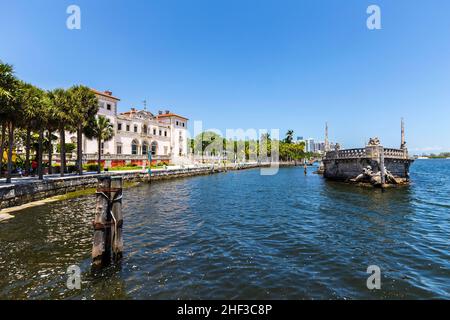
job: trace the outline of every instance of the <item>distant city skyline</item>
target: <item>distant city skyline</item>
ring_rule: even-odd
[[[323,139],[325,122],[329,123],[329,139],[350,148],[363,146],[371,137],[378,136],[383,144],[390,147],[400,147],[400,119],[404,117],[406,125],[406,140],[411,154],[450,152],[450,113],[448,105],[450,100],[450,20],[447,16],[450,9],[450,2],[436,1],[389,1],[385,0],[311,1],[288,0],[282,1],[228,0],[162,1],[57,1],[0,0],[0,60],[14,65],[18,77],[45,89],[82,84],[101,91],[109,90],[121,99],[118,111],[125,111],[133,107],[144,108],[143,101],[147,101],[146,109],[152,112],[166,109],[187,116],[191,122],[202,120],[204,129],[216,128],[224,132],[228,128],[280,129],[280,136],[291,128],[299,136]],[[382,30],[370,30],[366,27],[367,7],[373,3],[381,8]],[[67,7],[73,3],[81,8],[81,30],[70,30],[66,28]]]

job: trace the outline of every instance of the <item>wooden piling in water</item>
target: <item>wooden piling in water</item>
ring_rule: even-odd
[[[93,243],[92,256],[93,261],[93,265],[100,266],[105,263],[108,259],[107,255],[106,230],[108,214],[108,208],[109,200],[101,193],[105,190],[109,190],[111,186],[111,177],[99,177],[97,185],[96,202],[96,210],[94,219],[93,223],[94,227]]]
[[[123,225],[122,202],[122,191],[123,193],[122,178],[120,177],[115,177],[111,179],[112,199],[112,217],[114,221],[113,235],[112,239],[113,241],[112,248],[113,258],[116,262],[122,258],[123,252]]]
[[[103,176],[98,178],[96,197],[96,210],[93,223],[94,227],[92,257],[94,266],[99,267],[110,264],[112,256],[114,261],[118,261],[122,257],[123,247],[123,241],[122,228],[123,224],[122,205],[122,177],[117,177]]]

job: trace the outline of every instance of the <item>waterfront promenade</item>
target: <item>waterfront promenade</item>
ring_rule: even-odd
[[[22,177],[13,178],[11,184],[7,184],[5,179],[0,179],[0,210],[2,209],[20,206],[31,202],[40,201],[48,198],[82,190],[96,187],[98,176],[104,175],[121,176],[125,182],[147,182],[200,175],[204,175],[223,172],[230,170],[238,170],[262,167],[270,165],[269,163],[246,162],[248,163],[241,163],[222,165],[214,164],[201,164],[177,166],[169,166],[165,168],[152,169],[150,176],[147,169],[116,171],[103,172],[99,174],[92,172],[86,172],[82,175],[73,174],[69,174],[63,177],[59,175],[46,175],[42,181],[35,177]],[[295,164],[280,163],[281,166],[294,165]]]
[[[103,172],[99,174],[95,172],[86,172],[81,176],[75,173],[71,174],[66,174],[63,178],[59,174],[45,175],[41,181],[37,176],[23,177],[16,177],[12,179],[12,183],[7,184],[5,178],[0,179],[0,222],[14,217],[9,213],[35,205],[43,204],[53,198],[52,197],[95,187],[97,177],[106,174],[114,176],[121,176],[129,180],[145,179],[148,174],[146,169],[142,168],[138,170],[130,170]],[[162,175],[173,176],[181,171],[190,171],[199,174],[201,171],[208,170],[208,166],[202,166],[190,165],[188,166],[172,166],[165,169],[160,168],[156,169],[152,169],[152,176],[157,177]]]
[[[27,177],[12,177],[12,184],[6,184],[6,178],[0,178],[0,188],[12,185],[17,185],[35,183],[40,181],[37,176],[31,176]],[[147,173],[147,169],[141,169],[129,170],[113,171],[103,172],[99,174],[97,172],[93,172],[85,171],[81,177],[88,176],[97,175],[111,174],[122,173]],[[77,173],[72,173],[70,174],[66,174],[63,178],[58,174],[44,175],[43,181],[58,181],[72,178],[76,177],[80,177]],[[190,165],[182,166],[171,166],[166,169],[161,168],[153,169],[152,168],[152,172],[160,172],[167,171],[178,170],[182,168],[190,169],[202,167],[208,167],[206,166]]]

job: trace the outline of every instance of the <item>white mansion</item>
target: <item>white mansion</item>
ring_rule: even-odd
[[[187,158],[188,149],[187,142],[187,127],[188,119],[168,111],[159,111],[157,115],[145,110],[137,110],[133,107],[130,111],[123,113],[118,113],[117,109],[120,99],[113,96],[111,91],[102,92],[93,90],[99,101],[99,108],[98,115],[102,115],[109,118],[114,127],[114,137],[109,141],[103,143],[101,153],[107,167],[132,163],[142,165],[151,151],[153,162],[162,161],[176,164],[183,163]],[[86,161],[94,161],[98,152],[98,146],[96,141],[90,140],[83,136],[83,153]]]

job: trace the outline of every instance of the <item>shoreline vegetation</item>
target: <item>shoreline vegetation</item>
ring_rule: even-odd
[[[114,132],[112,123],[105,116],[96,116],[99,109],[99,103],[97,98],[90,88],[82,85],[75,85],[67,89],[57,88],[53,90],[47,91],[25,82],[17,78],[12,65],[4,63],[0,59],[0,175],[3,175],[3,163],[6,162],[6,184],[11,183],[13,173],[19,171],[25,175],[36,174],[41,181],[45,173],[53,174],[54,141],[59,140],[58,146],[60,166],[59,174],[63,176],[68,172],[66,155],[72,146],[65,142],[65,132],[71,132],[76,133],[76,156],[75,167],[80,176],[83,172],[83,161],[82,136],[98,141],[98,161],[97,172],[100,173],[101,153],[101,142],[109,141],[113,136]],[[48,158],[46,167],[48,172],[44,172],[44,152]]]
[[[13,177],[36,175],[39,180],[44,180],[44,174],[59,174],[62,178],[67,174],[76,173],[81,176],[84,171],[103,172],[101,146],[103,142],[111,140],[114,135],[114,127],[108,119],[98,114],[99,108],[98,98],[90,88],[82,85],[74,85],[68,89],[58,88],[48,91],[39,88],[16,77],[13,66],[0,61],[0,178],[6,177],[6,184],[11,184]],[[206,131],[187,141],[192,157],[200,156],[202,164],[205,157],[219,158],[226,156],[228,161],[240,162],[253,161],[250,159],[273,157],[273,161],[299,161],[318,157],[318,155],[305,151],[305,142],[294,141],[294,130],[288,130],[284,139],[278,138],[271,138],[269,134],[262,134],[258,137],[240,139],[236,138],[228,139],[210,131]],[[98,149],[96,163],[87,163],[83,158],[82,136],[97,141]],[[66,141],[65,132],[75,133],[76,137],[73,141]],[[161,168],[170,165],[170,163],[157,163],[155,168]],[[129,170],[127,166],[107,170]],[[272,150],[280,151],[278,156],[272,156]]]
[[[89,192],[88,187],[94,186],[92,173],[119,174],[127,175],[132,171],[142,179],[147,169],[154,170],[157,179],[172,178],[179,175],[184,176],[208,174],[208,172],[246,169],[249,163],[259,163],[249,167],[262,167],[260,161],[285,162],[301,165],[310,163],[321,156],[317,153],[305,152],[305,143],[301,141],[294,141],[294,130],[288,130],[284,138],[272,137],[267,133],[251,138],[226,138],[212,131],[205,131],[186,141],[193,157],[191,161],[196,168],[185,173],[184,165],[179,173],[172,163],[160,162],[151,165],[150,161],[141,166],[131,163],[122,166],[103,168],[101,144],[114,136],[114,128],[107,118],[97,115],[99,108],[98,99],[91,89],[82,85],[75,85],[67,89],[58,88],[50,91],[43,90],[16,77],[13,66],[0,61],[0,178],[7,178],[0,182],[0,208],[4,208],[36,201],[64,199],[60,194],[75,191],[74,196]],[[82,137],[98,141],[98,158],[96,163],[83,161]],[[65,141],[65,132],[75,133],[76,137],[73,141]],[[76,183],[75,187],[68,184]],[[194,161],[195,155],[199,158]]]
[[[423,155],[417,157],[420,159],[450,159],[450,152],[442,152],[444,153],[437,154]]]
[[[230,139],[216,133],[217,132],[207,130],[199,134],[192,139],[189,139],[189,147],[194,155],[200,157],[207,156],[220,157],[223,153],[227,154],[226,160],[231,162],[242,159],[244,161],[251,161],[251,159],[259,158],[272,157],[272,151],[277,151],[278,153],[275,158],[280,162],[310,160],[316,158],[321,158],[323,154],[305,151],[305,141],[295,141],[294,136],[294,130],[288,130],[285,135],[284,139],[271,137],[269,133],[262,134],[259,138],[235,139]]]

